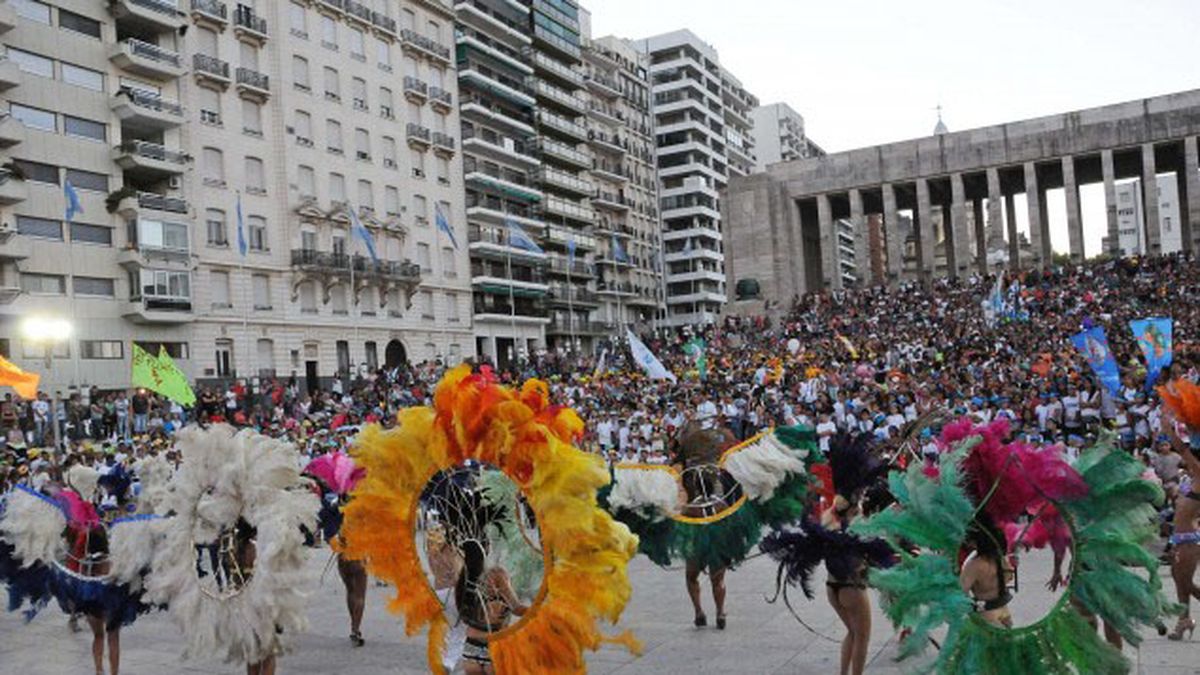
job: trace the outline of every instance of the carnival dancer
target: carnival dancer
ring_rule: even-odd
[[[1180,495],[1176,501],[1173,532],[1170,539],[1174,552],[1171,567],[1178,601],[1185,608],[1174,629],[1168,634],[1169,639],[1179,641],[1186,635],[1192,637],[1196,624],[1190,613],[1190,602],[1200,597],[1194,578],[1197,565],[1200,560],[1200,530],[1197,522],[1200,518],[1200,418],[1200,385],[1179,378],[1158,390],[1170,414],[1164,417],[1163,424],[1170,427],[1170,437],[1173,445],[1183,461],[1182,465],[1188,477],[1189,486],[1181,486]]]
[[[342,509],[349,499],[349,493],[362,477],[364,471],[355,465],[352,459],[343,452],[335,451],[317,457],[306,466],[303,472],[317,480],[321,495],[321,508],[317,518],[325,541],[332,542],[338,537],[342,522]],[[340,552],[335,552],[337,569],[346,591],[346,602],[350,620],[350,641],[356,648],[365,645],[361,630],[361,625],[365,607],[367,576],[365,568],[360,561],[346,559]]]
[[[959,577],[962,589],[974,599],[975,610],[982,620],[1000,628],[1013,628],[1013,620],[1008,605],[1013,599],[1008,587],[1013,573],[1007,559],[1007,540],[1004,533],[992,523],[986,515],[981,515],[969,526],[964,548],[969,551],[969,556],[962,566]]]

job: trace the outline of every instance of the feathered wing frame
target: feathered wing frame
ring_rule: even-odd
[[[912,631],[901,644],[901,659],[917,657],[918,672],[1008,674],[1124,673],[1130,666],[1121,653],[1107,644],[1072,605],[1072,599],[1119,631],[1131,645],[1140,643],[1139,628],[1156,625],[1171,608],[1163,597],[1157,560],[1144,546],[1155,537],[1156,504],[1162,501],[1161,489],[1141,479],[1142,464],[1114,449],[1108,436],[1086,451],[1074,465],[1088,490],[1051,501],[1073,532],[1073,551],[1069,583],[1062,596],[1046,616],[1031,625],[1006,630],[984,622],[974,613],[972,600],[960,587],[956,560],[971,521],[987,506],[970,499],[964,487],[972,480],[963,474],[963,465],[983,436],[967,436],[940,457],[939,470],[932,476],[914,464],[907,472],[892,472],[889,483],[899,507],[875,515],[851,527],[856,532],[884,537],[892,543],[901,561],[889,570],[871,570],[870,583],[884,593],[885,611],[894,624]],[[945,626],[948,635],[935,657],[924,653],[932,630]],[[919,554],[909,554],[902,544],[920,548]]]
[[[299,474],[299,456],[294,446],[245,430],[235,433],[230,426],[218,425],[206,429],[188,428],[180,432],[176,441],[184,459],[158,509],[173,515],[162,520],[162,542],[155,553],[145,582],[148,600],[165,605],[186,636],[185,657],[221,656],[228,662],[256,663],[286,648],[288,637],[305,629],[305,591],[310,581],[304,571],[302,526],[314,530],[318,501]],[[257,529],[254,571],[239,592],[224,596],[206,592],[197,573],[197,545],[217,540],[223,529],[234,527],[240,517]]]
[[[608,639],[597,628],[598,619],[616,623],[632,592],[625,567],[636,551],[637,539],[596,505],[596,491],[609,481],[601,460],[572,446],[583,428],[581,419],[570,409],[549,405],[547,385],[531,379],[518,392],[498,385],[485,374],[472,375],[467,365],[449,371],[436,390],[433,408],[410,408],[400,413],[398,428],[385,432],[374,426],[363,429],[351,453],[366,472],[344,510],[342,553],[351,558],[364,560],[370,573],[391,583],[398,590],[388,609],[405,615],[409,635],[429,626],[428,658],[431,671],[443,674],[442,655],[448,623],[439,600],[427,580],[418,554],[415,526],[421,492],[437,472],[455,468],[470,458],[497,468],[519,487],[538,521],[545,571],[540,591],[529,611],[513,624],[489,636],[489,649],[496,673],[580,673],[586,670],[581,650],[598,648],[603,641],[618,641],[635,651],[639,648],[630,634]]]

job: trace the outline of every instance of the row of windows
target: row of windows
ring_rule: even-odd
[[[63,113],[61,116],[54,112],[11,102],[9,110],[12,117],[20,121],[26,127],[51,133],[62,133],[68,136],[102,142],[107,142],[107,128],[105,123]],[[58,122],[60,116],[62,121],[60,130]]]
[[[60,241],[64,241],[64,233],[63,222],[56,220],[29,216],[17,215],[16,220],[17,230],[19,234],[36,238]],[[71,222],[69,227],[71,242],[109,246],[113,245],[113,231],[112,227],[75,222]]]
[[[14,159],[13,164],[22,174],[25,180],[56,185],[61,185],[60,167],[48,164],[19,159]],[[70,182],[78,190],[82,190],[108,193],[108,175],[77,169],[65,168],[65,180]]]
[[[57,61],[58,79],[68,84],[99,92],[104,91],[104,76],[102,72],[79,66],[63,61]],[[11,47],[7,47],[5,51],[9,59],[16,63],[21,71],[30,74],[51,79],[55,79],[56,61],[48,57]]]
[[[308,59],[298,55],[292,55],[292,79],[294,88],[305,93],[311,93],[314,85],[313,78]],[[323,66],[321,80],[324,99],[341,103],[343,94],[340,70],[331,66]],[[353,109],[363,112],[370,112],[370,105],[367,80],[361,77],[352,76],[349,92]],[[378,102],[380,110],[380,116],[386,119],[395,119],[396,112],[394,92],[388,86],[379,87]],[[420,124],[422,120],[422,106],[410,101],[406,121]],[[446,123],[445,114],[438,111],[434,118],[435,130],[445,132]],[[430,87],[442,88],[442,70],[433,71],[434,79],[433,83],[422,83]],[[409,75],[418,79],[414,67],[414,72]]]
[[[213,309],[233,309],[234,303],[231,288],[231,272],[215,270],[209,273],[209,286],[211,293],[211,305]],[[274,309],[271,275],[255,273],[251,275],[252,307],[258,311],[270,311]],[[301,313],[316,314],[319,310],[320,285],[315,281],[307,280],[300,283],[296,289]],[[328,304],[333,315],[349,315],[350,291],[348,284],[337,284],[328,289]],[[361,313],[367,316],[374,315],[380,305],[376,288],[369,286],[358,290],[357,305]],[[459,320],[460,294],[449,292],[443,295],[443,317],[452,322]],[[416,298],[416,307],[423,317],[434,318],[434,295],[432,291],[421,291]],[[389,300],[389,305],[394,308],[400,301],[393,295]]]
[[[365,56],[365,36],[363,31],[353,26],[339,27],[335,18],[323,13],[318,13],[319,29],[322,44],[332,49],[339,49],[339,33],[347,32],[347,43],[352,56]],[[310,14],[304,3],[293,1],[290,6],[289,18],[291,34],[304,39],[308,39]],[[418,16],[410,9],[405,8],[401,12],[399,19],[400,30],[417,31]],[[431,20],[426,23],[428,37],[440,42],[445,43],[442,25]],[[381,37],[375,37],[375,43],[387,45],[388,41]],[[382,63],[390,62],[381,58]]]
[[[69,11],[58,7],[58,24],[60,28],[98,39],[101,38],[101,22]],[[18,15],[31,21],[49,26],[53,25],[52,20],[52,6],[36,0],[10,0],[10,4],[14,7]]]
[[[119,360],[125,357],[125,346],[122,340],[95,339],[97,340],[78,340],[80,358],[84,360]],[[186,359],[190,357],[189,343],[184,342],[159,342],[133,341],[136,345],[151,354],[156,355],[163,349],[174,359]],[[39,359],[45,356],[45,343],[22,340],[22,357],[26,359]],[[70,341],[55,342],[54,351],[55,358],[71,358]],[[0,351],[4,352],[3,356],[9,356],[6,341],[0,342]]]
[[[21,288],[26,293],[42,295],[67,295],[67,276],[60,275],[24,272],[21,275]],[[74,275],[70,277],[73,295],[78,296],[105,297],[115,297],[115,280],[110,278],[92,277]]]

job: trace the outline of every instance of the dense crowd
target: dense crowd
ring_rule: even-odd
[[[644,336],[647,345],[677,377],[677,381],[649,379],[634,363],[625,344],[609,343],[589,355],[554,352],[537,353],[495,373],[506,382],[537,376],[549,382],[554,400],[574,407],[588,424],[583,446],[616,461],[664,462],[670,434],[692,419],[703,418],[726,425],[740,438],[777,424],[813,425],[823,442],[841,429],[873,434],[883,442],[894,441],[913,420],[934,409],[985,420],[1008,417],[1016,434],[1033,442],[1083,446],[1103,428],[1115,430],[1124,446],[1171,473],[1170,461],[1154,459],[1168,453],[1159,424],[1160,402],[1144,385],[1145,366],[1128,324],[1131,319],[1158,316],[1174,318],[1174,363],[1165,377],[1197,377],[1197,330],[1200,326],[1200,274],[1191,256],[1172,256],[1152,259],[1110,261],[1076,268],[1033,271],[1003,280],[1008,310],[1002,318],[986,310],[996,279],[938,280],[929,287],[912,284],[891,290],[881,287],[796,297],[754,317],[732,317],[706,328],[663,331]],[[58,425],[68,456],[98,464],[125,461],[149,452],[169,452],[173,432],[191,421],[224,421],[292,440],[310,456],[347,445],[362,423],[388,423],[399,408],[426,403],[445,366],[430,362],[360,373],[310,393],[295,378],[270,381],[252,391],[240,382],[223,389],[198,387],[196,407],[188,409],[144,391],[73,394],[58,407]],[[0,405],[0,487],[26,478],[59,457],[45,451],[53,436],[49,397],[41,393],[36,401],[21,401],[8,394]],[[1069,340],[1084,325],[1104,326],[1122,374],[1122,390],[1115,396],[1102,387]],[[684,345],[702,343],[703,360]]]

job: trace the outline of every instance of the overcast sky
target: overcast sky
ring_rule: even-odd
[[[943,105],[945,123],[954,131],[1200,87],[1200,50],[1196,49],[1200,18],[1198,0],[973,0],[969,2],[941,0],[841,0],[837,1],[789,0],[581,0],[592,13],[593,34],[638,38],[687,27],[716,48],[721,60],[763,103],[785,101],[805,117],[807,133],[829,152],[930,134],[936,121],[936,105]],[[1084,190],[1089,255],[1099,249],[1105,209],[1091,189]],[[1054,248],[1066,248],[1065,230],[1052,213]],[[1050,206],[1061,205],[1061,195],[1052,195]]]

